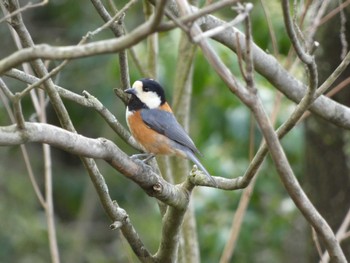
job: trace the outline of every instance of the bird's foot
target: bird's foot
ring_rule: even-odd
[[[147,164],[151,159],[155,157],[155,155],[153,154],[146,153],[143,153],[139,154],[135,154],[129,157],[133,160],[138,159],[143,159],[142,161]]]

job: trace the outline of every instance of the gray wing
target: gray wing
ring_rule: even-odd
[[[177,121],[175,117],[172,113],[163,110],[155,109],[143,109],[141,112],[141,116],[144,122],[152,129],[164,135],[170,139],[188,148],[195,153],[200,153],[196,147],[191,139],[181,126]]]

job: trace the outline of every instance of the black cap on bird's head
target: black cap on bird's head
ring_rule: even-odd
[[[142,78],[142,79],[135,81],[131,88],[125,90],[125,92],[134,96],[141,102],[146,106],[151,109],[156,108],[162,105],[166,102],[164,89],[162,87],[159,83],[152,79]]]

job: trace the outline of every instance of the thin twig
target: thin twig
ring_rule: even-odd
[[[346,16],[343,8],[341,8],[339,18],[340,16],[340,30],[339,34],[341,46],[342,47],[340,56],[341,60],[345,57],[347,52],[348,52],[348,45],[346,33],[347,31],[347,26],[346,28],[347,22],[347,16]],[[338,1],[339,5],[341,5],[341,1],[339,0]]]
[[[25,122],[22,110],[21,103],[21,96],[20,98],[19,93],[16,93],[13,98],[14,114],[16,122],[19,128],[22,129],[24,128],[24,122]]]
[[[27,150],[27,148],[24,144],[20,146],[22,154],[29,177],[35,193],[42,207],[45,209],[46,205],[44,198],[41,192],[38,184],[35,178]],[[11,108],[3,93],[4,91],[3,87],[6,86],[2,79],[0,77],[0,98],[7,112],[12,123],[15,123],[15,118]]]
[[[277,40],[274,28],[271,20],[271,16],[269,10],[266,6],[265,0],[260,0],[261,4],[268,27],[271,41],[273,50],[273,53],[276,58],[278,57],[279,51]]]
[[[245,27],[246,33],[245,31],[246,39],[246,53],[245,51],[246,60],[245,58],[246,64],[246,80],[245,78],[247,88],[254,93],[256,93],[257,92],[255,86],[254,77],[254,73],[253,54],[251,49],[252,47],[252,31],[251,22],[250,18],[249,13],[253,8],[253,6],[251,3],[247,3],[246,5],[245,3],[243,10],[240,12],[247,13],[246,17],[244,21]]]
[[[217,26],[217,27],[207,31],[193,38],[193,40],[196,44],[197,43],[203,39],[206,38],[210,38],[220,33],[225,30],[242,22],[248,15],[251,10],[252,10],[253,6],[251,3],[248,3],[244,9],[244,11],[238,14],[232,21],[220,26]]]
[[[259,149],[249,166],[244,175],[242,181],[242,185],[247,185],[250,181],[263,161],[267,153],[267,147],[264,143]],[[317,90],[313,100],[309,102],[311,103],[326,90],[333,84],[340,75],[347,67],[350,63],[350,51],[346,57],[333,72],[327,79]],[[278,136],[280,139],[283,138],[301,117],[300,114],[306,109],[303,109],[304,106],[299,104],[295,109],[291,116],[295,116],[293,118],[281,125],[277,131]]]
[[[350,84],[350,77],[347,78],[342,81],[328,92],[326,94],[327,97],[333,97],[334,95],[338,93],[345,88]]]
[[[0,19],[0,23],[1,23],[9,19],[14,16],[27,10],[30,9],[46,5],[49,1],[47,0],[42,0],[44,1],[34,4],[30,2],[29,2],[24,6],[6,15],[2,18]]]
[[[88,40],[88,39],[93,38],[93,37],[107,28],[111,26],[111,24],[115,22],[115,20],[120,19],[120,18],[125,11],[133,4],[138,0],[133,0],[129,2],[123,7],[123,8],[107,21],[105,24],[91,32],[89,32],[85,35],[83,36],[81,40],[77,45],[77,46],[85,44]],[[35,88],[44,83],[45,81],[54,76],[59,72],[67,65],[70,60],[66,59],[53,69],[47,74],[38,81],[37,82],[30,85],[25,89],[21,92],[20,96],[22,97],[26,95],[26,94],[34,88]]]
[[[132,60],[133,61],[136,68],[141,76],[148,76],[149,74],[143,65],[142,65],[138,56],[136,53],[135,49],[131,47],[131,48],[128,49],[130,55]]]
[[[230,262],[234,252],[238,239],[241,227],[242,227],[244,217],[246,213],[254,188],[257,177],[254,177],[248,186],[243,191],[238,205],[233,217],[230,232],[228,235],[229,239],[227,241],[223,252],[220,259],[220,263],[226,263]],[[255,122],[253,117],[251,116],[249,136],[250,140],[249,141],[249,160],[253,159],[255,144]]]
[[[202,19],[204,16],[214,12],[227,6],[231,6],[239,0],[223,0],[221,1],[215,2],[200,9],[194,13],[188,14],[180,17],[174,21],[163,22],[163,23],[159,25],[158,30],[161,31],[168,31],[180,25],[177,23],[180,23],[183,25],[187,24],[187,23],[196,21],[198,19]],[[166,12],[167,15],[171,15],[174,19],[174,17],[170,12]]]
[[[78,104],[83,106],[95,109],[104,119],[111,128],[127,143],[131,146],[140,151],[141,149],[134,139],[131,135],[115,117],[97,98],[91,95],[87,91],[83,91],[83,96],[75,93],[69,90],[63,88],[59,86],[55,85],[57,91],[61,97],[68,100],[73,101]],[[22,71],[15,69],[13,69],[5,73],[5,75],[19,80],[29,84],[36,83],[39,79],[31,75],[27,74]]]
[[[246,79],[247,78],[246,74],[245,69],[243,66],[243,62],[244,60],[242,55],[242,51],[241,47],[240,40],[237,36],[235,40],[236,41],[237,51],[238,67],[239,65],[240,72],[243,77],[243,79]]]
[[[349,237],[350,233],[350,232],[347,232],[350,226],[350,207],[342,222],[336,234],[336,237],[339,242],[343,241],[344,240]],[[321,254],[320,259],[320,263],[325,263],[329,262],[329,255],[326,250],[326,252],[322,255],[322,252]]]
[[[350,63],[350,50],[338,66],[332,73],[317,90],[316,93],[317,98],[319,96],[328,90],[334,82],[347,67]]]
[[[157,64],[159,50],[158,43],[158,33],[154,33],[147,38],[147,67],[148,75],[145,77],[151,77],[149,78],[157,79]],[[155,8],[147,1],[144,1],[143,6],[143,10],[145,17],[146,20],[149,20],[151,18],[153,10],[151,9]]]
[[[239,84],[230,73],[223,63],[218,60],[217,56],[204,40],[199,43],[199,44],[211,65],[223,79],[228,86],[252,111],[268,145],[271,155],[281,179],[290,196],[304,216],[317,231],[320,235],[332,257],[335,261],[342,262],[346,262],[343,252],[337,242],[334,242],[335,237],[330,227],[317,211],[305,194],[295,177],[276,134],[264,110],[261,102],[255,93],[249,92],[248,97],[245,90]],[[189,12],[188,3],[182,0],[178,0],[179,6],[184,12]],[[191,31],[192,36],[195,36],[201,33],[199,27],[194,24]]]
[[[322,255],[322,251],[321,246],[319,240],[317,236],[317,234],[314,228],[312,226],[311,230],[312,228],[312,237],[313,241],[315,244],[315,246],[317,250],[318,254],[321,259]]]
[[[336,15],[343,10],[350,4],[350,0],[346,0],[348,1],[343,2],[335,8],[322,18],[319,22],[319,26],[320,26],[325,23],[331,19]]]
[[[53,199],[52,178],[52,168],[51,149],[50,145],[46,144],[42,144],[43,152],[44,167],[45,189],[45,198],[46,204],[45,209],[48,229],[48,233],[50,250],[52,261],[54,263],[60,263],[60,257],[58,248],[56,231]],[[39,94],[41,109],[40,121],[43,123],[47,123],[46,112],[45,94],[42,90]]]
[[[110,53],[115,51],[119,51],[134,44],[139,42],[143,37],[149,33],[149,24],[145,23],[135,30],[129,35],[120,39],[115,39],[103,41],[98,41],[90,44],[82,45],[85,47],[76,47],[72,49],[70,47],[60,48],[53,48],[46,45],[39,45],[34,48],[21,50],[19,55],[16,51],[13,55],[0,61],[0,72],[4,71],[4,66],[10,68],[15,64],[32,59],[40,57],[59,59],[87,56],[93,54]],[[301,98],[306,87],[300,82],[288,74],[278,62],[271,56],[265,53],[255,45],[253,45],[253,52],[256,53],[254,63],[256,70],[265,77],[292,100],[298,102]],[[317,102],[312,105],[311,110],[326,119],[342,127],[350,127],[350,110],[342,105],[324,97],[320,97]],[[234,41],[232,41],[232,33],[237,32],[237,28],[230,28],[223,33],[215,36],[214,39],[218,41],[234,51],[235,51]],[[223,23],[224,22],[213,16],[207,16],[201,26],[207,30]],[[173,12],[175,6],[171,5],[168,8]],[[198,9],[192,7],[193,11]]]
[[[119,53],[119,62],[121,79],[122,89],[126,89],[130,87],[129,70],[127,56],[127,51],[122,49]],[[100,0],[91,0],[91,1],[94,6],[96,10],[104,21],[107,22],[112,20],[112,18]],[[112,31],[117,38],[118,38],[124,35],[125,33],[123,22],[124,15],[116,22],[118,23],[110,23],[109,26]],[[132,0],[134,1],[131,1],[122,8],[114,17],[118,17],[117,15],[118,13],[123,14],[132,4],[136,3],[137,0]]]
[[[331,0],[322,0],[324,1],[319,1],[321,5],[320,6],[317,10],[314,11],[314,15],[312,21],[311,19],[311,24],[309,28],[307,30],[307,34],[309,45],[313,42],[313,38],[314,38],[316,32],[320,25],[320,22],[327,9],[328,6],[331,2]]]

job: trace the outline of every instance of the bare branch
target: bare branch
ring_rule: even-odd
[[[276,134],[264,110],[262,103],[257,95],[249,89],[245,91],[234,78],[222,62],[218,60],[218,58],[205,40],[202,40],[199,44],[204,54],[213,67],[226,83],[232,92],[234,92],[252,111],[263,134],[270,151],[273,160],[277,170],[284,185],[290,196],[304,216],[315,229],[321,237],[325,244],[332,258],[336,262],[346,262],[345,257],[331,229],[327,223],[318,212],[307,197],[297,181],[291,168]],[[190,9],[186,1],[178,0],[179,7],[184,14],[190,12]],[[191,31],[191,37],[200,34],[200,30],[195,23]]]
[[[316,232],[314,228],[310,228],[312,229],[312,237],[314,244],[315,242],[316,249],[317,251],[319,256],[321,257],[322,255],[322,251],[320,243]]]
[[[0,146],[18,145],[29,142],[33,142],[46,143],[76,155],[91,158],[104,159],[112,166],[119,171],[125,176],[135,182],[149,194],[170,205],[180,208],[187,205],[187,195],[176,187],[170,184],[150,170],[148,166],[144,165],[143,162],[137,160],[133,161],[112,142],[106,139],[92,139],[60,128],[52,125],[41,123],[35,123],[25,122],[25,129],[20,130],[14,125],[0,127]]]
[[[344,9],[350,4],[350,0],[347,0],[339,5],[335,8],[322,18],[319,22],[319,26],[320,26],[331,19],[332,18]]]
[[[159,49],[158,44],[158,33],[154,33],[147,38],[147,50],[146,55],[147,53],[147,60],[146,58],[147,64],[147,70],[148,74],[144,77],[149,77],[155,79],[157,79],[157,66]],[[146,20],[149,20],[152,15],[154,7],[147,1],[143,1],[143,10],[145,17]]]
[[[121,124],[109,110],[95,97],[91,95],[86,91],[84,91],[82,96],[63,88],[59,86],[55,85],[55,87],[62,98],[67,99],[73,101],[78,104],[83,106],[95,109],[104,119],[111,128],[127,143],[136,149],[141,151],[140,147],[131,135]],[[19,80],[24,82],[30,84],[36,83],[39,79],[31,75],[29,75],[17,69],[13,69],[5,73],[5,75]]]
[[[260,0],[265,17],[269,30],[270,38],[272,43],[273,51],[274,56],[277,58],[279,53],[279,50],[276,36],[275,31],[272,24],[270,12],[269,11],[267,7],[266,9],[266,5],[265,0]]]
[[[14,112],[14,113],[16,121],[17,124],[20,129],[23,129],[24,127],[24,118],[21,105],[21,101],[20,97],[18,93],[17,92],[13,98]]]
[[[218,1],[206,6],[201,9],[197,9],[199,10],[197,12],[182,16],[178,18],[177,22],[175,21],[164,22],[158,26],[158,30],[161,31],[167,31],[179,26],[179,22],[183,25],[197,20],[198,19],[202,19],[202,17],[206,15],[216,11],[223,8],[224,7],[233,5],[238,0],[221,0],[223,1]],[[172,13],[168,12],[165,13],[168,15],[173,15]],[[150,0],[151,1],[154,5],[154,0]]]
[[[44,58],[53,59],[75,58],[84,56],[115,52],[123,49],[137,43],[147,36],[150,33],[154,31],[149,29],[151,24],[147,23],[134,30],[131,34],[116,40],[115,39],[96,42],[79,47],[53,47],[46,45],[39,45],[29,49],[23,49],[0,61],[0,73],[22,62],[40,57]],[[257,71],[264,76],[275,86],[294,101],[299,102],[303,96],[305,91],[305,86],[300,82],[288,74],[288,72],[271,56],[265,53],[254,44],[252,50],[254,54],[254,64]],[[342,105],[322,96],[312,105],[311,110],[315,113],[341,127],[350,128],[350,109]],[[234,41],[233,42],[235,32],[239,32],[239,38],[242,34],[235,28],[229,28],[224,32],[213,37],[215,39],[235,51],[236,49]],[[221,24],[224,22],[212,16],[208,16],[201,20],[201,25],[204,30],[209,29]],[[170,4],[169,8],[173,11],[176,6]]]
[[[33,171],[32,166],[30,162],[28,153],[25,145],[21,145],[21,150],[24,160],[27,171],[32,185],[35,193],[42,207],[45,209],[46,205],[44,198],[41,192],[38,184],[35,178]],[[4,94],[7,89],[6,85],[0,77],[0,98],[7,112],[12,123],[15,123],[15,118],[11,108]],[[8,90],[9,94],[6,96],[11,98],[13,96],[12,93]]]
[[[54,87],[53,80],[49,79],[43,83],[45,87],[51,102],[61,124],[71,130],[74,129],[70,119],[67,111]],[[24,47],[34,46],[34,43],[29,32],[23,22],[21,15],[17,13],[12,19],[11,23],[13,27],[17,33],[21,42]],[[47,70],[44,64],[41,60],[37,60],[32,62],[33,69],[41,78],[48,74]],[[8,11],[10,12],[14,10],[18,9],[18,4],[16,0],[9,0],[9,6]]]
[[[46,144],[43,144],[44,163],[45,185],[45,196],[46,204],[45,209],[47,221],[48,229],[48,233],[50,249],[51,257],[53,263],[59,263],[60,261],[59,251],[57,242],[54,211],[53,201],[52,178],[51,152],[50,146]]]
[[[14,16],[25,11],[29,9],[38,7],[46,5],[49,1],[48,0],[44,0],[38,3],[34,4],[30,2],[29,2],[24,6],[6,15],[2,18],[0,19],[0,23],[4,22],[4,21],[9,19]]]
[[[317,97],[326,92],[337,79],[340,75],[347,67],[350,63],[350,52],[348,52],[344,58],[338,66],[333,72],[324,82],[321,86],[317,89],[316,94]]]
[[[250,4],[247,4],[243,11],[238,14],[237,17],[230,22],[224,24],[216,27],[201,34],[196,36],[193,40],[196,43],[200,41],[204,38],[210,38],[226,30],[227,29],[240,23],[246,18],[253,7],[253,5],[249,3]]]
[[[350,208],[345,216],[343,221],[336,234],[336,237],[339,242],[343,241],[344,240],[349,237],[350,232],[348,231],[350,226]],[[320,263],[324,263],[329,262],[329,255],[326,251],[321,258]]]
[[[319,8],[314,11],[314,16],[311,22],[311,26],[309,27],[307,31],[308,41],[309,43],[314,41],[313,40],[314,36],[318,28],[321,24],[320,22],[327,9],[328,6],[331,2],[331,0],[323,0],[325,1],[320,1],[320,5]]]
[[[226,263],[230,261],[232,257],[243,221],[245,213],[247,209],[255,183],[257,177],[243,190],[243,191],[237,208],[233,218],[228,240],[226,244],[223,252],[220,259],[220,263]],[[249,13],[245,19],[246,45],[247,45],[246,62],[246,74],[242,72],[244,78],[246,82],[247,87],[251,92],[256,93],[254,78],[254,68],[252,64],[253,60],[251,52],[252,35],[252,31],[250,18]],[[254,119],[251,115],[250,120],[250,132],[249,139],[250,137],[249,158],[250,161],[253,157],[254,153],[254,144],[255,146],[254,137],[255,139],[254,132],[255,124]],[[240,12],[246,12],[251,8],[248,2],[246,5],[241,7],[244,11],[240,10]]]
[[[106,211],[113,211],[113,207],[111,207],[109,200],[106,196],[106,193],[109,198],[106,184],[103,184],[104,181],[101,181],[101,176],[97,167],[95,163],[92,159],[86,158],[81,158],[81,159],[89,174],[91,179],[94,183],[95,188]],[[71,122],[68,114],[63,104],[60,99],[56,90],[51,80],[45,81],[45,86],[55,109],[63,126],[64,127],[74,132],[76,132]],[[21,17],[14,17],[17,19],[17,23],[15,23],[16,28],[21,32],[22,41],[28,46],[32,46],[33,44],[32,40],[21,19]],[[37,60],[32,64],[41,77],[47,74],[47,70],[43,65],[42,61]],[[139,240],[132,232],[128,232],[124,234],[130,236],[132,240]],[[139,252],[139,248],[140,249],[144,250],[142,245],[138,247],[132,247],[135,251]],[[114,222],[117,215],[110,213],[110,217]],[[162,196],[164,195],[163,191],[158,190],[157,193],[158,195]],[[16,3],[12,3],[13,7],[16,7]],[[112,165],[115,160],[111,158]],[[142,255],[144,255],[146,251],[143,251]],[[146,189],[151,193],[150,189]],[[119,164],[114,163],[115,166]],[[128,229],[124,230],[128,231]]]
[[[112,31],[117,38],[122,36],[124,34],[123,21],[123,17],[120,18],[117,22],[118,23],[109,23],[109,21],[114,21],[113,19],[105,8],[100,0],[91,0],[91,1],[96,9],[96,10],[104,21],[107,22]],[[121,76],[122,89],[130,88],[129,70],[127,58],[127,54],[126,50],[121,50],[119,53],[119,61]],[[121,10],[113,17],[115,17],[120,13],[125,11],[130,5],[135,3],[137,1],[135,0],[136,1],[131,1]]]
[[[129,217],[124,210],[119,207],[116,202],[112,201],[111,197],[109,196],[109,192],[108,187],[96,164],[93,159],[88,158],[84,158],[83,163],[87,171],[100,199],[102,205],[107,214],[113,223],[115,222],[119,222],[122,224],[121,231],[135,253],[142,262],[152,262],[151,260],[152,256],[143,243],[140,238],[130,221]]]
[[[306,53],[300,43],[294,28],[292,20],[290,16],[290,12],[289,1],[283,0],[282,5],[283,15],[287,32],[295,50],[298,56],[303,63],[307,65],[309,76],[309,80],[308,95],[308,99],[305,103],[309,104],[316,89],[318,85],[318,76],[317,67],[314,58],[310,55]]]
[[[106,23],[92,32],[88,32],[82,39],[78,44],[79,45],[86,43],[89,38],[91,38],[102,31],[103,30],[110,26],[117,19],[122,19],[120,18],[123,12],[127,10],[130,6],[136,2],[136,0],[133,0],[128,3],[118,12],[116,14],[113,18],[111,16],[110,18]],[[62,62],[56,67],[38,81],[30,85],[24,90],[21,93],[21,97],[25,96],[28,92],[42,84],[47,80],[52,77],[54,76],[66,66],[69,61],[69,59],[67,59]],[[125,74],[123,75],[128,75],[128,71],[124,70]],[[124,53],[126,52],[122,52],[120,54]],[[123,61],[126,59],[124,57]],[[121,78],[124,79],[126,78]]]
[[[254,175],[264,159],[267,153],[267,147],[264,143],[259,149],[254,158],[250,164],[244,176],[242,181],[243,185],[247,185]],[[346,57],[339,65],[325,82],[317,89],[316,94],[313,99],[314,100],[330,87],[334,82],[347,67],[350,63],[350,51]],[[295,109],[289,120],[282,125],[280,127],[277,131],[278,136],[280,139],[284,137],[301,118],[301,113],[305,112],[307,108],[307,103],[303,104],[299,104]],[[305,97],[303,102],[306,102],[311,98]],[[312,101],[308,102],[311,103]]]
[[[150,22],[141,25],[129,34],[125,36],[116,39],[104,40],[77,46],[55,47],[46,44],[42,44],[20,50],[1,60],[0,63],[0,74],[26,61],[30,61],[38,58],[45,59],[71,59],[101,54],[113,53],[118,52],[138,43],[154,31]]]
[[[161,242],[158,250],[155,256],[155,262],[172,262],[177,263],[177,252],[179,244],[181,225],[183,221],[185,213],[187,209],[187,204],[186,207],[182,207],[182,209],[177,208],[169,206],[163,218],[162,233]],[[194,185],[189,181],[185,181],[181,188],[188,194],[188,200]]]
[[[252,105],[252,109],[256,117],[256,119],[262,131],[277,170],[284,185],[290,196],[298,208],[320,236],[332,258],[333,262],[346,262],[344,254],[331,229],[328,224],[311,203],[299,184],[290,166],[276,134],[267,117],[259,100],[256,103]]]
[[[266,53],[253,43],[252,48],[253,57],[255,69],[269,81],[275,87],[285,94],[288,98],[297,103],[304,97],[306,89],[305,85],[287,72],[278,62],[274,57]],[[349,108],[323,96],[321,96],[314,102],[310,108],[311,111],[316,114],[341,127],[350,129],[350,110]],[[238,38],[242,48],[242,51],[245,52],[244,40],[245,36],[235,26],[227,29],[223,32],[213,37],[213,39],[219,42],[232,50],[232,51],[237,52],[237,48],[235,39]],[[213,16],[209,15],[200,20],[197,21],[203,31],[205,31],[227,23]],[[178,10],[177,5],[171,3],[168,7],[172,14],[178,16]],[[199,9],[191,5],[190,9],[195,12]]]

